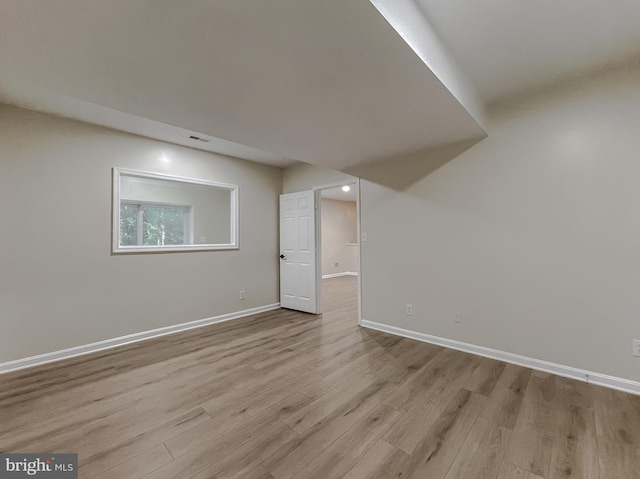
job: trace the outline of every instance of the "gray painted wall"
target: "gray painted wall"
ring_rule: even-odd
[[[0,272],[0,363],[124,335],[278,302],[278,199],[282,186],[282,170],[276,168],[147,139],[107,129],[0,105]],[[239,184],[240,228],[240,249],[236,251],[218,251],[154,254],[111,255],[111,170],[113,166]],[[239,290],[246,290],[246,301],[239,300]]]
[[[361,228],[368,238],[361,246],[363,319],[636,381],[640,380],[640,359],[632,356],[632,338],[640,338],[640,167],[640,88],[640,70],[609,73],[505,105],[491,114],[487,127],[489,137],[424,177],[417,162],[412,181],[400,189],[361,179]],[[313,187],[316,168],[285,169],[284,184],[289,191]],[[463,312],[463,324],[454,324],[454,310]],[[405,316],[405,303],[413,303],[413,317]],[[321,170],[317,182],[324,182],[329,173]],[[387,177],[394,178],[394,164],[388,165]]]
[[[289,167],[284,170],[283,181],[283,193],[288,193],[300,191],[310,190],[317,186],[330,184],[345,180],[353,180],[356,178],[343,172],[302,163]]]

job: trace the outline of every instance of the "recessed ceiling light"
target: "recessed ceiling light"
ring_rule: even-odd
[[[350,186],[346,185],[342,187],[342,191],[345,192],[349,192],[350,190]]]

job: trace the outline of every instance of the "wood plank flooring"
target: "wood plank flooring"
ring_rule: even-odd
[[[356,315],[356,281],[352,276],[324,280],[325,313],[318,317],[284,309],[160,338],[41,367],[0,376],[0,452],[78,452],[81,479],[197,479],[220,478],[265,479],[313,478],[530,479],[640,479],[640,398],[543,373],[358,327]]]

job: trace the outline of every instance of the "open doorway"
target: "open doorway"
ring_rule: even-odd
[[[359,242],[359,198],[357,181],[346,181],[342,183],[316,187],[318,207],[318,262],[320,282],[319,288],[321,309],[323,313],[354,308],[357,312],[360,319],[359,282],[360,261]]]
[[[355,178],[336,183],[318,186],[310,190],[288,193],[280,195],[280,305],[284,308],[316,314],[335,312],[342,312],[355,315],[360,325],[362,319],[361,280],[361,258],[359,241],[360,226],[359,180]],[[323,229],[325,233],[325,245],[324,252],[322,245]],[[323,292],[327,297],[327,308],[324,307]],[[326,206],[323,225],[323,197]]]

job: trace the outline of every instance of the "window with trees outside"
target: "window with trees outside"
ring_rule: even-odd
[[[146,253],[238,249],[238,186],[204,179],[179,177],[160,173],[113,168],[112,253]]]
[[[158,246],[192,244],[192,235],[191,208],[187,206],[146,203],[132,203],[122,202],[120,208],[120,244],[124,246]]]

